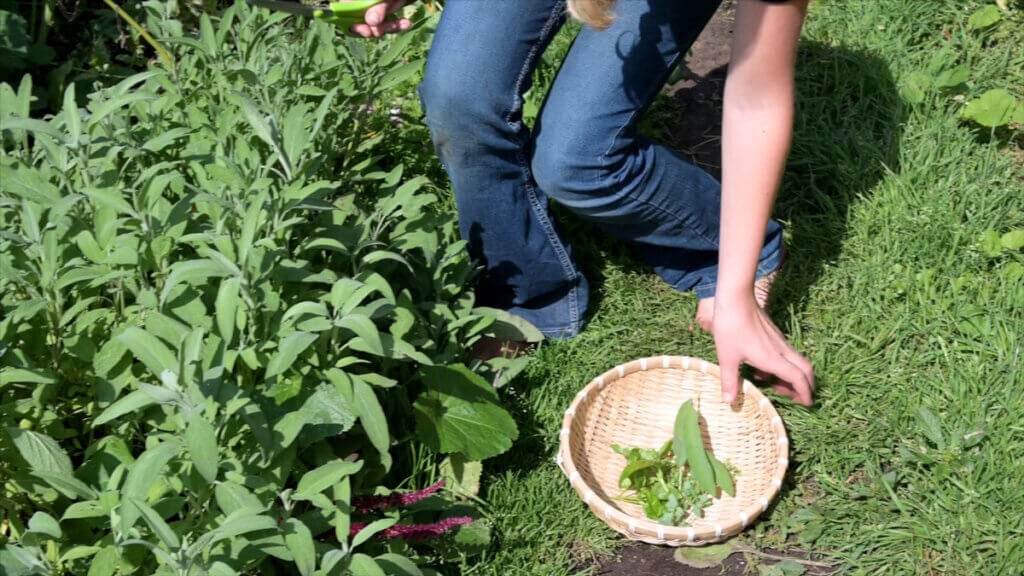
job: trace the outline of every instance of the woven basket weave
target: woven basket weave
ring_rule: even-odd
[[[743,393],[731,406],[721,403],[720,367],[699,359],[675,356],[643,358],[617,367],[594,379],[576,396],[564,417],[557,461],[580,497],[601,520],[630,539],[666,546],[696,546],[727,540],[748,526],[777,495],[788,465],[788,440],[783,423],[769,400],[749,381],[743,381]],[[735,498],[721,493],[699,518],[690,514],[687,527],[666,526],[646,518],[640,506],[618,500],[618,480],[626,459],[612,450],[612,445],[658,449],[672,436],[675,417],[681,404],[691,398],[698,410],[705,443],[720,461],[729,461],[735,469]]]

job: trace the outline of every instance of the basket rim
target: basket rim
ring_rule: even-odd
[[[664,355],[639,358],[614,367],[593,379],[579,391],[564,414],[559,437],[559,449],[556,462],[577,494],[598,518],[628,538],[655,544],[675,546],[687,545],[692,546],[721,541],[737,534],[751,524],[762,512],[766,511],[771,501],[778,495],[788,467],[789,440],[782,420],[770,399],[748,380],[742,380],[742,393],[756,403],[757,410],[769,419],[770,425],[777,438],[779,457],[776,462],[767,490],[757,501],[742,510],[732,519],[723,519],[707,528],[694,526],[682,527],[662,525],[641,515],[635,516],[626,513],[594,491],[583,479],[573,459],[569,443],[573,420],[578,407],[606,387],[630,374],[648,370],[672,369],[699,372],[721,379],[721,370],[719,366],[704,359],[687,356]]]

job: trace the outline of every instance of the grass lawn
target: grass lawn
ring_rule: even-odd
[[[741,538],[756,549],[803,550],[852,574],[1019,574],[1024,564],[1024,424],[1024,282],[1021,250],[984,250],[986,235],[1024,229],[1024,157],[1020,136],[973,127],[959,119],[964,104],[991,88],[1006,88],[1024,103],[1024,3],[1012,3],[1000,22],[985,31],[969,28],[969,15],[988,2],[956,0],[874,0],[870,2],[818,2],[812,7],[800,59],[798,118],[791,161],[776,213],[787,225],[791,256],[777,292],[775,318],[794,344],[814,361],[818,384],[817,405],[809,410],[773,396],[790,433],[792,454],[788,481],[776,503]],[[522,437],[511,453],[487,464],[484,496],[495,524],[496,543],[483,561],[467,567],[466,574],[582,574],[609,558],[625,543],[588,512],[554,464],[562,412],[581,386],[610,367],[645,355],[684,354],[715,359],[711,337],[688,329],[697,304],[692,295],[673,292],[651,274],[577,225],[578,247],[596,284],[595,305],[588,329],[574,340],[543,344],[528,369],[502,393],[517,412]],[[921,77],[936,78],[961,64],[969,74],[965,82],[942,91],[921,84]]]

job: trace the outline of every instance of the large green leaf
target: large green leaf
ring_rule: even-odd
[[[207,482],[215,483],[218,469],[218,450],[216,433],[210,422],[203,417],[201,413],[195,412],[190,417],[185,433],[185,444],[194,466]]]
[[[301,444],[308,445],[324,438],[338,435],[350,429],[355,422],[356,417],[353,412],[348,398],[333,385],[321,382],[309,397],[303,402],[302,407],[286,414],[274,427],[275,432],[281,434],[281,446],[289,446],[305,426]]]
[[[394,517],[382,518],[374,521],[361,529],[353,538],[350,547],[354,549],[361,545],[380,532],[396,524],[398,519]]]
[[[266,508],[257,497],[245,487],[232,481],[223,481],[216,484],[214,491],[215,499],[220,510],[226,515],[230,515],[242,512],[257,513],[261,512]]]
[[[474,312],[494,317],[494,321],[485,332],[489,335],[500,340],[534,342],[541,342],[544,338],[543,334],[529,322],[504,310],[486,307],[476,307]]]
[[[282,524],[286,546],[292,555],[296,566],[301,576],[311,576],[315,573],[316,555],[312,535],[308,527],[296,518],[288,518]]]
[[[177,535],[164,520],[157,511],[139,499],[129,498],[122,505],[126,507],[134,507],[138,512],[153,532],[159,539],[170,551],[174,551],[180,547],[180,541]]]
[[[691,416],[695,419],[695,412],[691,414],[693,410],[692,400],[686,400],[677,411],[673,429],[674,433],[671,441],[673,451],[674,459],[677,465],[681,467],[685,466],[688,458],[687,445],[684,439]]]
[[[986,5],[971,14],[968,20],[968,25],[973,29],[982,29],[987,28],[997,23],[1001,19],[1002,14],[999,8],[993,5]]]
[[[233,336],[236,323],[236,317],[240,296],[240,279],[236,277],[230,277],[221,281],[215,303],[216,322],[220,336],[224,339],[225,344],[230,344]]]
[[[127,475],[123,488],[123,492],[126,497],[144,499],[150,488],[162,474],[164,469],[170,460],[177,455],[180,448],[179,442],[175,440],[166,440],[144,451],[132,465]]]
[[[160,303],[167,303],[174,288],[182,284],[204,284],[212,278],[217,278],[231,275],[232,271],[222,263],[208,258],[204,259],[185,260],[177,262],[172,266],[161,292]]]
[[[275,434],[280,436],[277,440],[280,447],[285,448],[289,447],[295,440],[307,422],[306,416],[299,409],[286,414],[274,425],[273,430]]]
[[[117,567],[120,562],[120,558],[118,548],[116,544],[112,544],[103,548],[94,556],[87,576],[107,576],[117,573]]]
[[[343,318],[336,322],[337,326],[349,329],[364,346],[362,348],[371,353],[380,356],[384,355],[384,351],[381,339],[381,333],[371,319],[364,315],[358,314],[351,314]]]
[[[491,545],[491,527],[489,523],[478,519],[467,525],[462,525],[456,530],[453,538],[459,549],[462,553],[472,555],[484,553]],[[445,515],[449,517],[458,513],[459,508],[454,507]],[[467,508],[463,506],[460,508]]]
[[[127,532],[135,523],[141,512],[138,507],[129,503],[134,499],[144,503],[148,492],[162,474],[169,461],[176,456],[180,448],[179,442],[175,440],[169,440],[160,443],[148,449],[131,465],[122,489],[123,498],[121,513],[121,532]]]
[[[166,344],[156,337],[142,329],[135,327],[128,327],[116,338],[132,352],[134,356],[148,368],[150,372],[159,378],[166,371],[176,372],[177,366],[176,356]]]
[[[157,402],[155,398],[149,394],[147,390],[140,389],[132,392],[119,399],[108,407],[101,413],[97,416],[93,422],[93,426],[99,426],[117,418],[125,414],[132,413]]]
[[[357,472],[362,468],[364,462],[350,462],[342,460],[334,460],[304,474],[300,480],[292,498],[296,500],[308,500],[341,481],[341,479]]]
[[[1019,105],[1013,95],[1004,89],[993,89],[986,92],[976,99],[969,102],[963,111],[963,116],[983,126],[991,128],[997,127],[1007,124],[1013,115],[1015,108]]]
[[[266,374],[266,378],[270,378],[281,374],[289,368],[298,359],[299,355],[317,339],[318,335],[314,333],[302,332],[297,332],[287,335],[281,342],[277,354],[272,358],[268,364]]]
[[[64,98],[64,103],[61,113],[67,133],[66,143],[70,149],[77,149],[79,145],[82,134],[81,119],[76,97],[76,83],[69,83],[65,91]]]
[[[473,497],[479,494],[482,471],[482,463],[478,461],[469,461],[461,455],[454,454],[444,458],[439,467],[439,471],[446,480],[447,489],[466,496]]]
[[[34,470],[33,474],[46,482],[53,488],[60,492],[69,498],[76,499],[76,498],[91,499],[97,496],[96,491],[72,475],[61,472]]]
[[[1013,251],[1020,250],[1024,245],[1024,229],[1018,229],[1006,233],[1001,236],[1000,241],[1001,247],[1009,251]]]
[[[61,475],[71,476],[73,472],[70,458],[54,439],[44,434],[18,428],[8,428],[8,432],[15,446],[34,472],[50,472]]]
[[[306,122],[308,111],[306,105],[298,105],[290,109],[285,116],[282,130],[283,140],[282,144],[284,153],[290,164],[296,167],[303,152],[307,147],[310,141],[309,128]]]
[[[129,107],[133,104],[144,101],[154,101],[160,99],[157,95],[150,93],[136,91],[116,96],[97,105],[93,113],[89,119],[90,126],[95,125],[109,115]],[[125,112],[126,115],[131,112]]]
[[[8,367],[0,371],[0,387],[12,383],[50,384],[57,382],[47,371],[41,371],[19,368]]]
[[[49,536],[55,539],[61,538],[62,532],[59,523],[53,517],[46,513],[38,510],[29,520],[28,525],[28,529],[32,532]]]
[[[40,574],[48,574],[47,567],[30,552],[18,546],[11,544],[7,544],[4,548],[0,548],[0,567],[6,571],[2,573],[6,576],[34,576]]]
[[[69,519],[92,518],[105,516],[109,513],[100,502],[93,500],[78,502],[72,504],[65,509],[61,518],[62,520]]]
[[[270,122],[263,114],[253,100],[244,94],[240,93],[234,93],[242,109],[246,119],[258,137],[272,147],[276,147],[276,143]]]
[[[121,191],[115,188],[111,187],[109,188],[83,188],[82,192],[87,196],[94,200],[98,205],[106,206],[115,210],[118,214],[125,215],[136,215],[135,209],[125,198]]]
[[[388,453],[390,442],[390,438],[387,419],[373,388],[361,379],[355,378],[353,384],[355,410],[358,415],[361,424],[367,436],[373,445],[382,455]]]
[[[721,487],[722,491],[731,496],[735,496],[735,489],[732,477],[725,465],[711,452],[707,452],[708,458],[712,466],[714,474],[715,482]]]
[[[98,546],[86,546],[78,545],[70,548],[60,556],[60,561],[63,563],[68,563],[72,561],[92,556],[102,549]]]
[[[277,525],[276,521],[268,516],[253,514],[246,510],[240,510],[228,517],[213,531],[214,535],[211,541],[211,545],[223,539],[232,538],[239,535],[255,531],[276,529]]]
[[[393,576],[423,576],[423,573],[415,563],[407,557],[392,553],[385,553],[376,558],[378,565],[384,570],[386,574]]]
[[[447,366],[422,366],[421,370],[428,389],[414,404],[417,431],[425,443],[434,450],[443,453],[461,453],[471,460],[482,460],[502,453],[509,449],[518,432],[515,422],[509,413],[500,405],[495,391],[485,380],[462,365]]]
[[[351,572],[352,576],[387,576],[387,574],[377,563],[373,558],[365,554],[357,553],[352,556],[349,568]]]
[[[721,567],[727,558],[739,549],[735,541],[730,540],[723,543],[700,547],[688,547],[684,546],[677,549],[673,557],[676,561],[696,569],[704,569]]]

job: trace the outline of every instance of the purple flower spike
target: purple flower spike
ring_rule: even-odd
[[[445,480],[441,480],[433,485],[423,489],[415,491],[403,493],[394,493],[383,496],[362,496],[354,498],[352,502],[352,507],[361,512],[366,512],[386,508],[405,507],[417,502],[435,493],[445,484]]]

